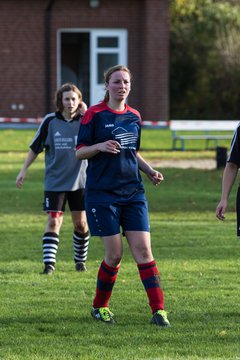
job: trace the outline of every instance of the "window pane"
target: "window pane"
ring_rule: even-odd
[[[61,79],[59,79],[61,84],[68,82],[72,82],[80,88],[83,95],[84,100],[88,105],[90,102],[90,81],[89,77],[90,55],[89,42],[90,44],[90,34],[86,32],[61,32]]]
[[[114,47],[118,47],[118,37],[98,37],[98,46],[99,48],[104,47],[110,47],[110,48]]]
[[[108,69],[110,67],[114,66],[118,64],[118,53],[113,53],[111,54],[98,54],[98,84],[102,84],[104,81],[104,71]]]

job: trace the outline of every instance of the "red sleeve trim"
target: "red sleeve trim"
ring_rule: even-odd
[[[82,119],[81,123],[86,125],[87,124],[93,119],[94,115],[106,109],[106,107],[105,102],[101,102],[100,104],[94,105],[89,108],[85,113]]]
[[[139,117],[140,121],[142,122],[140,113],[139,112],[139,111],[133,108],[128,105],[127,106],[128,110],[130,111]]]
[[[86,146],[85,144],[81,144],[77,146],[76,149],[76,150],[80,150],[79,149]]]

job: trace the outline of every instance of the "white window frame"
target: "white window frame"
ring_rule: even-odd
[[[57,87],[61,86],[61,34],[66,32],[73,33],[89,33],[90,42],[89,46],[90,52],[90,67],[89,71],[90,77],[90,105],[95,104],[103,98],[105,90],[104,88],[104,84],[98,84],[97,74],[98,66],[98,54],[104,53],[106,54],[117,53],[119,58],[119,64],[126,65],[127,67],[128,52],[127,54],[128,44],[128,33],[126,29],[104,29],[98,28],[94,29],[90,28],[60,28],[57,32]],[[97,41],[99,37],[118,37],[118,47],[97,47]]]

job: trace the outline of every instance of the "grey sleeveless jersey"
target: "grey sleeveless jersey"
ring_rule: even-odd
[[[44,187],[45,191],[73,191],[85,188],[87,160],[78,160],[75,155],[75,148],[81,120],[81,116],[79,115],[71,121],[66,121],[62,116],[60,112],[47,114],[40,125],[38,130],[30,146],[30,147],[34,153],[38,154],[45,149],[45,174]]]

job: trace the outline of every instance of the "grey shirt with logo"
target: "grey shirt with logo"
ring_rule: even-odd
[[[64,119],[60,112],[48,114],[45,116],[30,146],[30,147],[34,153],[39,154],[45,149],[45,170],[44,191],[58,191],[62,192],[69,191],[73,191],[85,188],[86,176],[87,160],[77,160],[75,153],[75,148],[81,120],[80,114],[70,121]]]

